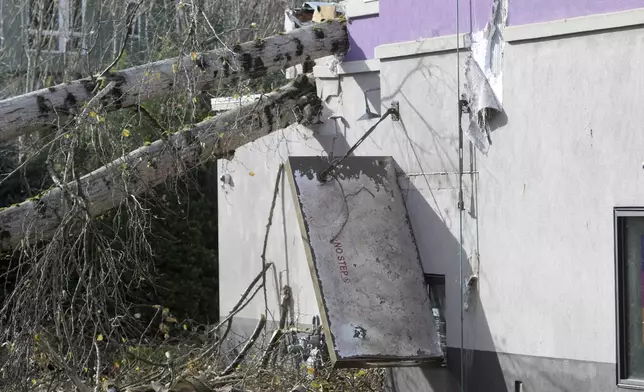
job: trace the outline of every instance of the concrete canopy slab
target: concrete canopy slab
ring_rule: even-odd
[[[425,287],[422,268],[401,192],[397,184],[394,160],[390,157],[349,157],[336,168],[325,184],[318,180],[318,174],[329,168],[329,162],[319,157],[289,157],[287,172],[294,196],[300,226],[319,307],[327,337],[329,353],[336,367],[397,366],[417,365],[428,362],[438,362],[442,357],[439,339],[432,316],[428,293]]]

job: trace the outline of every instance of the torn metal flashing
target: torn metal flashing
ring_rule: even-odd
[[[432,362],[440,366],[442,355],[439,335],[434,323],[428,292],[425,287],[422,267],[401,191],[398,186],[394,160],[390,157],[348,157],[334,170],[332,179],[324,183],[318,181],[319,174],[329,168],[329,161],[319,157],[289,157],[287,172],[292,189],[299,223],[331,359],[336,367],[405,366]]]
[[[478,150],[487,155],[491,142],[489,122],[497,115],[503,111],[502,100],[502,65],[505,43],[502,32],[506,25],[507,18],[508,0],[494,0],[491,17],[483,31],[473,33],[471,39],[470,55],[466,63],[466,93],[469,103],[470,124],[465,133]]]

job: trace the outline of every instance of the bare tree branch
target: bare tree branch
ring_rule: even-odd
[[[252,334],[241,351],[229,366],[223,371],[221,375],[224,376],[228,375],[235,371],[237,367],[244,359],[248,352],[253,346],[259,335],[264,328],[266,323],[266,315],[262,314]]]
[[[315,91],[315,85],[306,76],[302,75],[288,85],[263,97],[255,102],[204,121],[184,131],[173,134],[166,140],[158,140],[108,164],[80,178],[78,185],[87,201],[89,216],[97,216],[117,206],[127,197],[145,192],[169,178],[179,175],[211,158],[230,156],[236,148],[296,122],[309,122],[318,114],[320,102]],[[9,249],[19,244],[24,237],[39,241],[49,239],[58,228],[62,218],[68,211],[69,207],[61,198],[63,190],[57,187],[38,197],[0,211],[0,248]],[[37,226],[32,227],[33,219],[37,219]]]

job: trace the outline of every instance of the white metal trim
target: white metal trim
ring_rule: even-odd
[[[615,210],[615,217],[619,218],[624,217],[644,217],[644,207],[616,207]]]
[[[246,95],[238,97],[227,97],[211,98],[211,111],[226,111],[246,104],[251,103],[261,98],[262,94],[254,94],[250,95]]]
[[[345,6],[345,14],[346,18],[361,17],[375,15],[379,15],[379,0],[349,0]]]
[[[375,48],[375,57],[378,59],[383,59],[417,55],[430,53],[457,50],[457,34],[453,35],[436,37],[412,41],[381,45]],[[468,33],[463,33],[459,40],[460,48],[470,48]]]
[[[339,74],[352,74],[374,72],[380,72],[380,61],[377,59],[369,59],[362,61],[353,61],[341,63],[339,64],[338,69]]]
[[[641,25],[644,25],[644,7],[635,9],[617,12],[598,14],[580,17],[537,23],[505,27],[503,35],[506,42],[512,42],[529,40],[588,32],[598,32],[603,30]]]
[[[314,77],[327,79],[332,78],[337,78],[341,75],[350,75],[364,73],[380,72],[380,59],[370,59],[368,60],[353,61],[340,63],[337,67],[337,73],[334,73],[328,66],[322,65],[314,66],[313,71]]]

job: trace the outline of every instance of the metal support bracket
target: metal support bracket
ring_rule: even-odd
[[[465,114],[470,113],[470,110],[469,103],[467,100],[465,95],[463,94],[461,98],[461,100],[459,100],[459,105],[461,114]]]
[[[400,121],[399,102],[397,101],[393,101],[391,104],[391,108],[393,111],[392,115],[391,113],[392,121]]]

